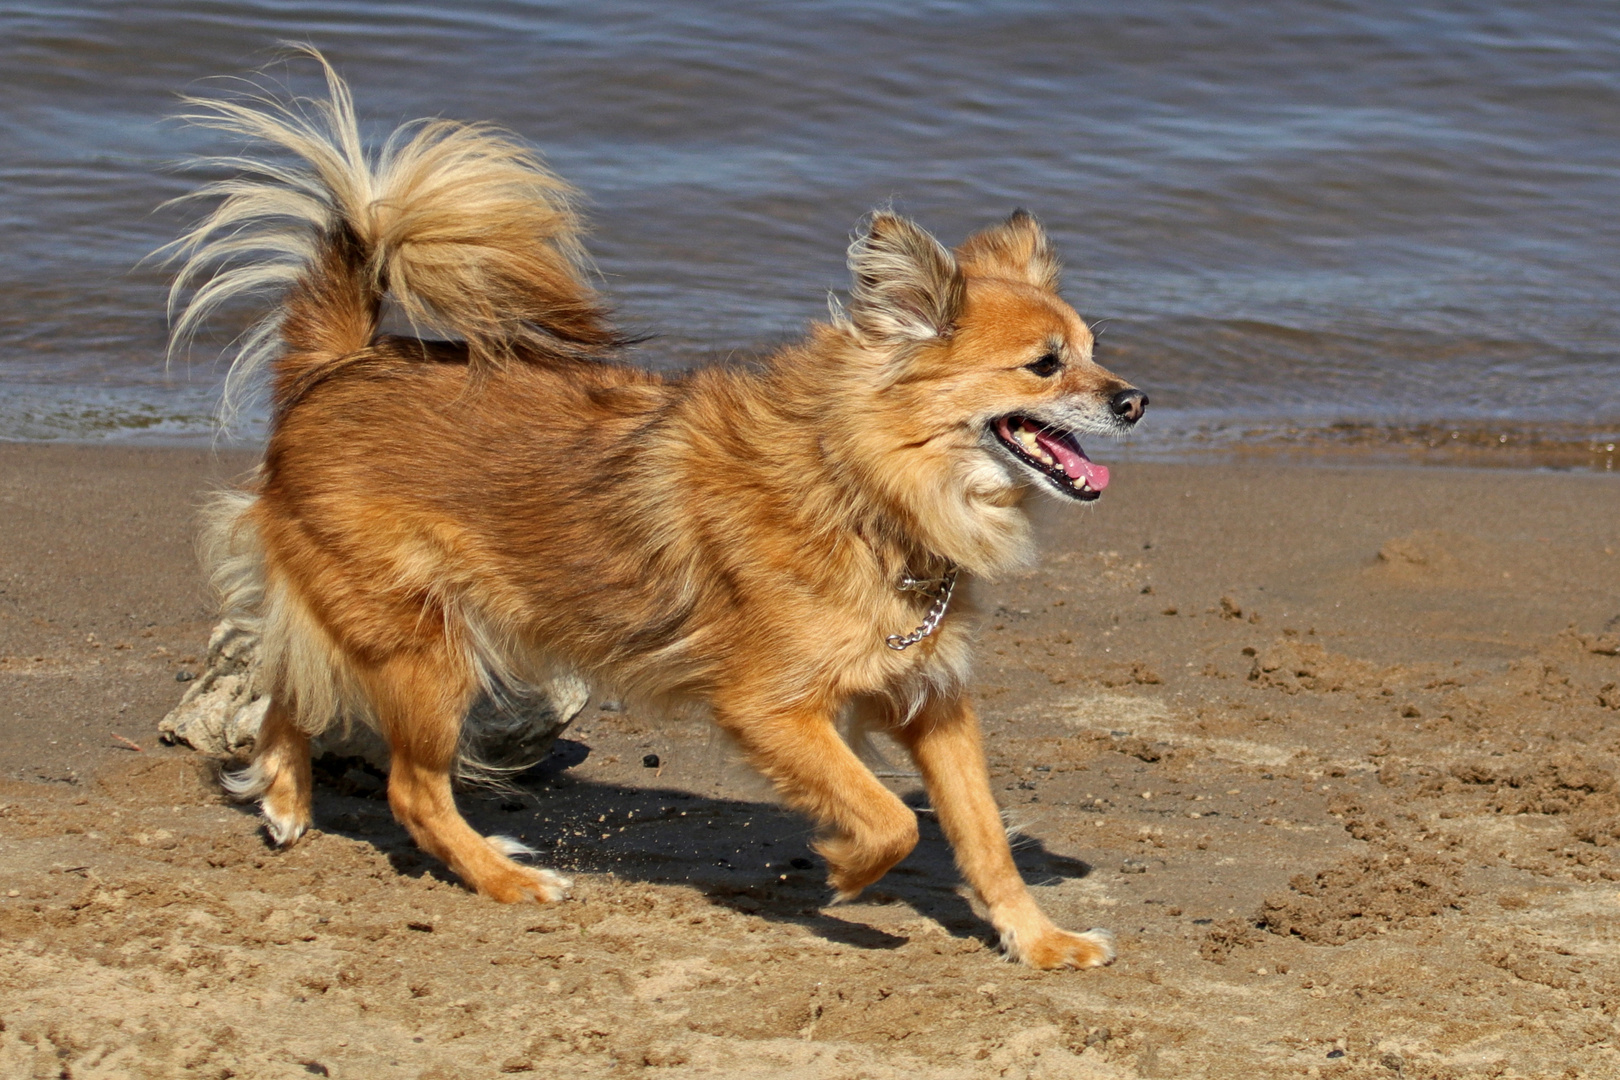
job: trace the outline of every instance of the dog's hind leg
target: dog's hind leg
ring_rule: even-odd
[[[257,797],[269,836],[276,845],[285,846],[295,841],[310,827],[312,819],[312,784],[309,736],[294,723],[289,709],[278,699],[272,699],[257,736],[254,760],[246,770],[222,776],[223,785],[232,796],[242,799]]]
[[[830,865],[829,880],[841,900],[852,899],[910,853],[919,838],[915,814],[875,778],[838,734],[831,711],[807,709],[794,712],[757,711],[738,703],[716,708],[717,723],[737,740],[752,765],[769,778],[789,806],[811,816],[826,832],[814,846]]]
[[[936,699],[910,722],[891,729],[891,734],[905,745],[918,766],[937,817],[954,850],[958,867],[986,906],[1008,956],[1038,968],[1086,968],[1109,963],[1115,954],[1111,933],[1100,929],[1076,934],[1059,928],[1035,904],[1015,864],[1000,813],[991,791],[978,720],[966,698]]]
[[[451,781],[463,719],[475,693],[475,682],[465,667],[454,662],[442,648],[433,647],[356,669],[391,749],[388,795],[393,812],[421,848],[445,862],[471,889],[502,902],[562,900],[571,882],[551,871],[520,865],[507,856],[527,850],[506,838],[486,838],[473,830],[456,808]]]

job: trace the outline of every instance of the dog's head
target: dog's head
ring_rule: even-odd
[[[889,463],[903,458],[913,479],[949,477],[953,493],[926,482],[919,496],[960,494],[965,509],[993,517],[996,509],[1010,508],[1031,485],[1066,500],[1095,501],[1109,482],[1108,468],[1091,461],[1081,443],[1084,437],[1124,434],[1141,419],[1147,396],[1093,361],[1093,332],[1058,292],[1060,265],[1039,222],[1021,210],[1005,221],[973,235],[953,253],[910,220],[879,211],[851,247],[849,261],[854,280],[844,326],[864,355],[886,431]]]

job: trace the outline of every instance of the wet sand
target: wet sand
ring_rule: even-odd
[[[1001,964],[925,810],[921,848],[857,904],[830,906],[807,830],[701,726],[592,705],[515,795],[463,797],[476,826],[523,837],[576,877],[576,900],[544,909],[497,906],[469,895],[413,850],[379,799],[322,788],[317,831],[287,853],[268,850],[251,814],[222,800],[198,754],[156,744],[155,726],[200,658],[211,616],[190,543],[199,494],[249,461],[192,451],[6,445],[0,458],[0,1075],[26,1077],[487,1077],[504,1074],[844,1077],[1539,1077],[1620,1075],[1614,1017],[1620,989],[1620,487],[1610,475],[1497,471],[1123,464],[1096,508],[1040,507],[1041,564],[1006,581],[976,586],[984,617],[978,687],[999,795],[1024,834],[1018,857],[1047,910],[1066,925],[1112,927],[1122,951],[1111,969],[1040,974]],[[902,761],[890,755],[887,782],[926,809]]]

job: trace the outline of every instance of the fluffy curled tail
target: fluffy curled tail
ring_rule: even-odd
[[[372,345],[386,300],[421,333],[461,339],[475,370],[535,358],[595,353],[618,342],[599,297],[589,284],[573,190],[511,136],[490,126],[424,119],[400,126],[374,153],[363,145],[348,88],[317,50],[299,46],[326,74],[326,98],[278,98],[259,85],[237,97],[183,99],[191,111],[180,118],[248,141],[263,150],[197,160],[196,165],[231,173],[183,198],[219,200],[207,217],[160,253],[181,265],[169,297],[175,347],[185,343],[220,305],[248,298],[269,306],[266,314],[239,340],[226,384],[226,416],[260,368],[271,364],[273,404],[279,411],[325,372]]]

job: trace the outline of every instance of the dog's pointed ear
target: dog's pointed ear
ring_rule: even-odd
[[[1025,283],[1055,293],[1059,286],[1061,265],[1040,222],[1025,210],[1017,209],[1006,221],[983,230],[969,237],[957,250],[957,257],[966,272],[975,276],[1004,278]]]
[[[858,330],[868,338],[879,343],[904,344],[951,336],[964,303],[965,279],[953,255],[930,234],[906,218],[887,212],[876,212],[871,218],[867,230],[850,245],[848,260],[853,280],[848,316]]]

